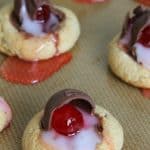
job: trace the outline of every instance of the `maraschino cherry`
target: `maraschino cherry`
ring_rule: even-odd
[[[44,22],[44,23],[48,21],[50,17],[50,13],[51,9],[50,11],[50,6],[45,4],[41,6],[37,9],[36,14],[36,20],[41,21],[39,22]]]
[[[139,38],[138,41],[140,43],[144,46],[150,48],[150,25],[147,26],[143,29]]]
[[[67,104],[57,109],[53,112],[52,120],[51,122],[52,128],[54,128],[56,132],[57,132],[66,136],[69,136],[74,135],[78,132],[79,132],[81,128],[83,128],[84,123],[82,115],[80,111],[72,105],[71,104]]]

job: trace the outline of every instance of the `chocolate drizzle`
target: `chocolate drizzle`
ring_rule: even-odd
[[[46,22],[41,23],[42,22],[40,22],[42,26],[43,28],[43,32],[47,33],[54,32],[59,28],[61,23],[65,18],[65,14],[56,8],[53,7],[53,6],[48,0],[14,0],[14,7],[11,15],[11,19],[13,24],[18,30],[22,30],[21,27],[22,21],[20,17],[20,13],[22,5],[23,5],[23,1],[25,2],[25,7],[26,5],[27,12],[30,18],[30,19],[35,20],[36,20],[36,13],[39,8],[43,5],[48,5],[50,8],[50,16],[54,16],[52,17],[56,19],[55,20],[55,22],[53,22],[54,19],[49,18],[51,19],[50,20]]]
[[[150,9],[148,8],[146,8],[139,6],[137,7],[133,10],[133,15],[134,16],[130,17],[129,13],[127,14],[123,27],[122,32],[120,38],[121,39],[122,39],[127,35],[125,34],[129,34],[130,36],[130,40],[129,38],[128,43],[126,43],[125,47],[127,47],[128,51],[126,51],[130,54],[131,54],[135,53],[131,51],[134,51],[133,45],[135,44],[137,40],[139,35],[140,35],[141,31],[143,28],[148,22],[150,18]]]
[[[51,127],[49,127],[51,119],[52,114],[55,109],[69,103],[76,106],[85,111],[89,113],[93,113],[95,106],[91,98],[86,94],[78,90],[70,89],[65,89],[55,94],[51,97],[46,105],[44,112],[44,114],[41,120],[41,127],[43,130],[47,130]]]
[[[125,19],[122,30],[120,37],[121,38],[122,38],[127,34],[129,26],[130,26],[131,22],[130,18],[129,13],[128,13],[125,18]]]

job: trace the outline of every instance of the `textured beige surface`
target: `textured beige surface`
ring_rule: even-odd
[[[101,144],[97,144],[96,149],[97,150],[119,150],[122,148],[123,142],[123,131],[121,126],[118,122],[108,111],[101,107],[97,105],[95,111],[95,113],[99,115],[99,117],[102,117],[103,126],[103,130],[102,134],[103,138],[101,142]],[[22,143],[23,150],[54,150],[54,148],[52,145],[48,146],[42,142],[41,137],[42,132],[40,129],[40,123],[41,117],[43,114],[43,112],[40,112],[31,119],[26,128],[23,136]]]
[[[124,17],[127,11],[137,5],[131,0],[113,0],[109,3],[103,4],[87,5],[83,5],[75,3],[71,0],[62,0],[64,1],[57,0],[57,3],[72,9],[78,15],[81,25],[81,35],[79,40],[73,50],[74,57],[71,63],[66,66],[56,74],[45,82],[32,86],[24,86],[12,84],[0,79],[0,94],[11,104],[13,111],[13,116],[14,118],[11,127],[0,134],[0,150],[21,150],[21,138],[26,125],[33,115],[41,110],[47,101],[48,98],[55,92],[61,89],[68,88],[77,88],[89,93],[90,96],[99,104],[111,112],[120,122],[124,129],[125,141],[123,150],[150,150],[150,100],[143,98],[138,89],[130,86],[121,81],[112,74],[108,68],[107,60],[108,52],[108,44],[116,34],[120,31]],[[2,60],[4,56],[0,55],[0,60]],[[2,4],[4,0],[0,0],[0,5]]]

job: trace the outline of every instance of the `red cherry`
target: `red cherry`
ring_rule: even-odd
[[[150,47],[150,25],[147,26],[143,29],[138,41],[139,42],[146,47]]]
[[[37,9],[36,16],[36,20],[43,22],[47,22],[49,20],[50,14],[50,7],[49,6],[44,4],[45,5],[43,5]]]
[[[70,104],[67,104],[57,109],[53,112],[52,121],[52,126],[57,132],[66,136],[70,136],[75,134],[79,131],[80,131],[81,127],[82,129],[84,124],[83,118],[81,112],[78,111],[75,107]]]

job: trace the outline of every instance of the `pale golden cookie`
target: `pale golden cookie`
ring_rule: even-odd
[[[59,41],[56,49],[56,47],[55,38],[53,34],[48,34],[43,37],[38,37],[34,36],[28,37],[23,33],[18,31],[12,24],[10,20],[10,16],[12,9],[12,5],[8,5],[6,6],[0,10],[0,51],[6,54],[11,56],[16,55],[19,57],[23,59],[32,61],[37,60],[47,59],[59,54],[69,51],[72,48],[79,37],[80,33],[80,28],[79,23],[77,18],[73,12],[67,9],[62,7],[56,6],[55,7],[64,13],[66,17],[59,30],[58,29]]]
[[[109,58],[108,56],[109,65],[113,72],[120,78],[126,82],[134,86],[142,88],[150,88],[150,70],[149,70],[145,68],[141,65],[139,64],[131,57],[126,53],[124,51],[118,44],[119,36],[116,36],[112,41],[110,44],[109,51]]]
[[[102,134],[103,136],[102,143],[98,145],[97,146],[96,150],[119,150],[122,148],[123,144],[123,131],[121,126],[117,120],[107,111],[101,107],[100,106],[96,106],[95,113],[102,117],[103,121],[103,130]],[[30,121],[25,130],[22,141],[23,150],[53,150],[55,149],[51,148],[45,144],[44,144],[40,138],[41,133],[40,124],[41,123],[39,123],[43,114],[43,112],[40,112]]]

